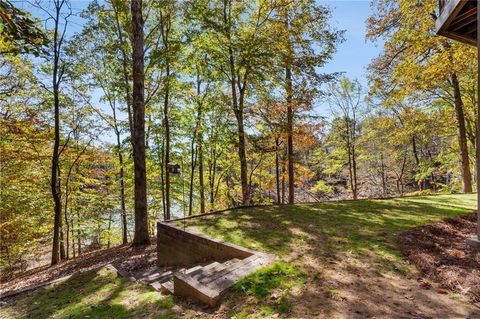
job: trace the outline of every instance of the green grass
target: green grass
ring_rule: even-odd
[[[402,231],[449,217],[465,214],[476,208],[476,194],[466,195],[450,195],[415,197],[381,200],[350,201],[235,210],[199,219],[187,221],[187,228],[195,229],[211,236],[253,249],[277,254],[281,261],[252,274],[236,284],[230,297],[228,314],[237,318],[260,318],[274,314],[287,318],[291,316],[292,308],[299,302],[291,292],[307,286],[316,287],[315,298],[325,295],[329,299],[338,299],[336,288],[329,287],[323,269],[332,260],[339,262],[346,259],[341,255],[347,255],[349,260],[366,256],[369,266],[379,271],[390,271],[402,274],[408,272],[410,268],[399,253],[396,244],[396,237]],[[174,298],[164,297],[142,285],[125,280],[106,270],[97,272],[90,272],[73,277],[66,281],[16,298],[12,303],[1,309],[0,318],[174,318]],[[181,304],[187,317],[195,318],[197,313],[187,305]],[[310,266],[304,257],[320,261],[318,266]],[[332,306],[325,302],[322,310]]]
[[[448,195],[413,197],[382,200],[347,201],[312,204],[258,207],[260,208],[232,210],[225,213],[187,221],[187,227],[214,237],[253,249],[275,253],[287,263],[281,263],[255,273],[239,283],[235,288],[237,294],[256,297],[255,306],[239,306],[234,315],[238,318],[253,318],[277,314],[281,317],[287,317],[291,304],[298,301],[288,292],[294,287],[302,289],[306,281],[319,285],[328,299],[338,299],[337,292],[324,284],[322,267],[330,261],[343,262],[347,259],[366,263],[378,272],[394,272],[405,275],[411,269],[397,249],[396,237],[403,231],[443,219],[468,213],[476,208],[476,194],[468,195]],[[316,259],[320,266],[310,266],[307,261],[302,261],[305,256]],[[268,297],[273,292],[279,297],[274,300]],[[309,274],[306,280],[304,273]]]
[[[307,275],[297,270],[293,265],[282,262],[277,262],[258,271],[240,280],[233,288],[234,291],[256,296],[259,301],[271,294],[274,290],[279,288],[284,289],[290,288],[299,281],[302,281]]]
[[[476,208],[476,194],[460,195],[449,195],[399,198],[395,199],[331,202],[327,203],[262,207],[253,209],[243,209],[230,211],[223,214],[188,221],[187,226],[217,238],[258,250],[271,252],[281,255],[288,253],[301,246],[315,245],[326,253],[347,252],[358,253],[375,250],[377,254],[387,257],[399,256],[395,240],[396,236],[404,230],[436,221],[444,218],[457,216],[470,212]]]
[[[0,318],[34,318],[38,319],[51,318],[59,319],[64,318],[83,318],[157,318],[161,319],[175,318],[175,314],[171,309],[173,305],[173,297],[162,297],[158,292],[151,291],[145,286],[119,277],[114,273],[106,269],[102,269],[98,271],[93,271],[74,276],[65,281],[18,297],[1,311]]]
[[[261,305],[261,313],[266,316],[275,313],[279,313],[284,314],[289,312],[291,307],[291,303],[287,297],[289,289],[305,282],[307,275],[297,270],[293,264],[282,262],[277,262],[273,264],[257,271],[244,278],[234,285],[232,290],[238,294],[243,294],[255,297],[257,302]]]

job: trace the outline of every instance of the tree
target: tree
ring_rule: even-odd
[[[44,96],[43,91],[38,85],[39,80],[36,75],[33,62],[24,55],[6,54],[0,58],[0,128],[0,250],[0,268],[3,274],[17,270],[25,270],[32,250],[37,249],[45,238],[51,238],[51,234],[53,219],[53,208],[49,186],[49,168],[51,157],[51,141],[52,131],[48,121],[51,116],[50,110],[46,110],[40,102]]]
[[[133,151],[135,182],[135,229],[134,238],[132,244],[137,245],[150,244],[148,228],[147,201],[146,165],[145,156],[145,121],[144,86],[144,45],[142,4],[142,0],[132,0],[131,4],[132,24],[132,36],[131,40],[133,52],[132,60],[133,68],[133,90],[132,94],[133,104],[133,134],[132,138],[133,144]]]
[[[474,64],[475,59],[467,56],[475,57],[472,49],[458,43],[453,43],[441,37],[434,37],[435,21],[430,17],[430,12],[434,12],[438,4],[433,0],[416,3],[408,1],[387,1],[375,2],[374,12],[368,21],[368,38],[374,41],[381,39],[385,40],[385,50],[383,54],[373,61],[370,67],[374,85],[372,90],[377,93],[383,91],[388,97],[384,102],[385,106],[401,103],[411,99],[423,100],[425,104],[432,103],[440,100],[450,104],[455,112],[457,134],[458,152],[460,160],[462,187],[463,191],[467,193],[472,191],[472,180],[469,156],[468,137],[475,130],[467,125],[471,121],[464,115],[470,113],[465,110],[465,99],[459,74],[472,74],[476,68]]]
[[[1,0],[0,3],[0,36],[3,43],[8,45],[0,50],[0,55],[26,53],[32,53],[37,56],[38,56],[43,46],[47,44],[48,40],[45,34],[30,17],[27,13],[17,8],[8,0]]]
[[[286,95],[287,117],[286,129],[287,141],[288,184],[289,189],[288,196],[288,203],[293,205],[294,201],[295,185],[293,160],[293,84],[292,73],[293,55],[294,55],[292,42],[290,34],[290,20],[288,14],[288,9],[286,6],[283,12],[283,18],[285,26],[286,40],[286,53],[284,54],[285,74],[285,89]]]
[[[350,189],[354,200],[358,199],[358,178],[357,174],[358,170],[357,162],[358,158],[357,142],[359,134],[359,128],[360,118],[363,106],[363,97],[362,88],[357,79],[353,81],[346,78],[342,78],[337,85],[331,84],[329,88],[328,102],[331,107],[335,117],[332,129],[338,136],[340,144],[344,149],[346,157],[346,161],[348,166]]]
[[[270,67],[269,58],[273,53],[273,42],[267,31],[268,21],[271,17],[276,3],[261,0],[250,3],[227,0],[220,2],[196,1],[190,4],[195,18],[199,21],[200,27],[205,33],[206,40],[201,48],[208,53],[215,68],[223,75],[225,83],[229,86],[231,99],[230,103],[232,111],[235,117],[237,126],[237,148],[240,170],[240,180],[243,206],[251,204],[251,191],[248,186],[247,147],[247,134],[245,128],[245,112],[248,95],[248,87],[262,81],[270,71],[266,70]]]
[[[281,4],[278,9],[279,33],[282,35],[278,44],[281,55],[280,60],[284,68],[284,87],[287,118],[285,130],[286,134],[288,178],[288,203],[294,204],[295,183],[294,172],[294,125],[296,114],[311,110],[313,102],[320,92],[319,87],[326,82],[331,81],[336,74],[322,74],[318,70],[326,64],[333,56],[336,50],[336,45],[343,40],[343,31],[337,31],[329,26],[330,10],[311,0],[293,1],[289,1]]]
[[[167,0],[159,3],[157,8],[159,31],[160,29],[160,41],[163,46],[161,50],[164,60],[162,65],[164,73],[163,80],[163,130],[164,128],[163,170],[165,178],[164,181],[164,211],[166,220],[171,218],[171,178],[170,174],[171,156],[171,144],[172,140],[171,135],[170,117],[172,104],[171,102],[172,98],[175,79],[173,70],[176,61],[176,57],[179,49],[177,36],[174,24],[176,19],[177,9],[175,1]]]
[[[196,90],[194,99],[194,103],[196,107],[196,113],[195,124],[191,141],[191,160],[190,158],[191,166],[190,178],[189,197],[189,204],[188,215],[191,216],[193,208],[193,194],[195,170],[197,165],[197,159],[198,161],[198,172],[200,201],[200,214],[205,213],[205,196],[204,175],[203,132],[203,114],[207,98],[210,95],[209,80],[205,75],[212,75],[205,72],[206,63],[200,63],[200,60],[196,67]],[[202,82],[204,81],[208,82],[205,84]]]
[[[64,78],[66,65],[63,60],[63,49],[66,39],[66,31],[72,12],[69,1],[64,0],[52,0],[53,4],[53,13],[41,6],[39,2],[33,5],[47,14],[49,19],[53,24],[53,41],[51,41],[51,46],[46,56],[47,61],[51,63],[52,88],[54,117],[54,142],[51,163],[51,175],[50,186],[54,204],[54,217],[53,236],[51,266],[57,264],[61,260],[60,252],[62,221],[61,182],[60,177],[61,173],[60,166],[60,156],[68,143],[68,139],[60,148],[60,124],[60,103],[61,85]]]

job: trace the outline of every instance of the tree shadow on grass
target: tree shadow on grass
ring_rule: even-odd
[[[383,274],[392,272],[400,284],[407,284],[418,288],[417,282],[406,277],[402,265],[406,265],[397,247],[396,238],[402,231],[448,217],[456,216],[472,211],[470,205],[447,196],[434,198],[425,197],[383,200],[373,200],[297,205],[273,206],[229,211],[223,214],[189,221],[187,225],[217,238],[253,249],[271,252],[290,262],[309,275],[310,279],[300,295],[292,293],[286,297],[291,303],[296,315],[328,317],[343,310],[346,315],[355,318],[365,318],[370,313],[392,318],[422,317],[413,310],[411,300],[402,295],[402,290],[383,278]],[[441,300],[438,293],[431,291],[416,291],[417,305],[425,313],[434,317],[444,311],[454,316],[458,314],[445,299]],[[326,278],[330,277],[329,269],[337,269],[351,278],[345,287],[331,287]],[[351,255],[368,265],[365,269],[358,268],[355,264],[345,264]],[[371,280],[378,278],[382,282],[378,287],[388,288],[388,292],[370,289]],[[257,308],[269,303],[267,297],[264,302],[257,303]],[[376,310],[369,313],[369,307]],[[238,303],[231,301],[233,307]],[[337,301],[336,290],[339,296]]]
[[[172,317],[171,308],[174,304],[162,299],[158,293],[149,291],[147,288],[119,277],[114,273],[106,269],[102,269],[73,276],[67,280],[26,294],[20,295],[10,300],[4,310],[8,318],[34,318],[39,319],[54,318],[132,318],[136,317],[151,318]]]
[[[253,249],[262,249],[279,254],[285,254],[298,247],[294,244],[300,244],[307,240],[316,246],[335,251],[352,251],[380,249],[392,254],[397,253],[395,238],[402,231],[438,220],[442,218],[457,216],[470,211],[468,207],[460,203],[443,205],[442,200],[436,201],[426,197],[389,200],[373,200],[297,205],[273,206],[229,211],[222,215],[212,216],[201,219],[189,221],[187,225],[192,226],[205,233],[222,239],[226,241],[246,246]]]
[[[5,295],[20,291],[25,288],[47,283],[51,281],[68,275],[81,273],[97,269],[107,264],[112,264],[117,268],[128,272],[132,272],[155,264],[156,256],[156,245],[136,247],[132,247],[128,244],[119,246],[85,253],[73,259],[68,260],[54,266],[41,266],[21,274],[17,274],[8,278],[3,278],[4,282],[0,282],[0,294]],[[152,238],[153,242],[156,239]]]
[[[352,266],[349,270],[336,277],[333,281],[329,275],[330,279],[315,283],[311,282],[303,289],[301,294],[289,297],[295,305],[294,310],[296,316],[308,318],[330,318],[334,317],[347,318],[449,318],[477,318],[480,314],[480,310],[473,306],[444,294],[440,294],[433,289],[419,289],[414,280],[406,280],[397,274],[377,275],[373,271]]]

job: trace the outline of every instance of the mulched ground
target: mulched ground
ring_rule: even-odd
[[[82,255],[76,258],[62,263],[53,267],[46,265],[31,269],[23,273],[0,279],[0,297],[6,296],[24,289],[28,287],[36,286],[66,276],[99,268],[107,264],[112,264],[116,268],[127,272],[133,274],[140,270],[153,267],[156,260],[156,238],[151,238],[152,245],[144,247],[132,247],[129,245],[124,245],[107,249],[93,251]]]
[[[427,276],[438,282],[445,288],[467,295],[473,302],[480,302],[480,252],[474,252],[468,249],[465,242],[466,237],[474,237],[476,226],[476,213],[454,218],[449,218],[442,221],[412,229],[402,233],[398,237],[398,241],[400,249],[410,262],[415,265]]]

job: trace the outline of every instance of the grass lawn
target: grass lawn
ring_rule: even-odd
[[[175,314],[171,309],[173,305],[173,297],[163,297],[158,293],[152,291],[145,286],[119,277],[112,271],[103,268],[98,271],[92,271],[74,276],[67,280],[30,293],[25,294],[18,297],[6,307],[1,308],[0,318],[30,318],[40,319],[53,318],[57,319],[64,318],[78,319],[93,318],[110,318],[114,319],[121,318],[175,318]]]
[[[253,249],[270,252],[280,255],[288,254],[300,246],[310,243],[321,246],[325,253],[374,251],[387,259],[397,262],[401,261],[395,239],[398,234],[406,229],[431,223],[444,218],[458,216],[470,212],[476,208],[476,194],[447,195],[399,198],[384,200],[371,200],[332,202],[313,204],[274,206],[230,211],[220,215],[213,215],[200,219],[189,220],[186,224],[189,228],[217,238]]]
[[[1,309],[0,318],[167,318],[175,317],[174,306],[179,305],[183,317],[248,318],[283,317],[292,318],[454,318],[480,315],[462,296],[452,293],[446,294],[420,288],[415,270],[402,257],[396,247],[396,236],[403,230],[471,212],[476,206],[476,194],[468,195],[448,195],[381,200],[349,201],[314,204],[275,206],[228,211],[222,214],[186,221],[186,227],[217,238],[257,250],[275,253],[280,258],[278,262],[246,278],[237,284],[219,308],[209,310],[172,298],[163,297],[140,285],[117,278],[109,272],[87,273],[51,287],[16,298],[14,302]]]
[[[314,204],[276,206],[235,210],[222,214],[186,221],[186,227],[220,239],[253,249],[277,254],[282,261],[280,266],[269,270],[285,280],[273,284],[275,276],[254,274],[235,287],[235,291],[251,296],[239,303],[237,295],[231,296],[228,315],[238,317],[260,317],[276,314],[287,317],[297,317],[360,318],[372,316],[385,317],[394,317],[396,313],[408,312],[413,307],[422,307],[421,303],[433,305],[439,309],[438,313],[426,306],[422,313],[436,317],[442,312],[448,318],[448,309],[467,308],[460,304],[435,304],[435,299],[439,300],[446,296],[429,296],[420,290],[414,305],[406,304],[403,295],[398,297],[399,287],[405,288],[406,294],[416,289],[415,270],[404,259],[397,248],[396,237],[399,233],[410,228],[427,224],[446,218],[468,213],[476,208],[476,194],[465,195],[461,194],[374,200],[333,202]],[[460,299],[457,295],[451,294],[449,299]],[[461,313],[451,312],[451,316],[461,315]],[[383,290],[393,290],[391,294]],[[263,287],[269,287],[267,293]],[[269,298],[269,294],[273,294],[274,298]]]

